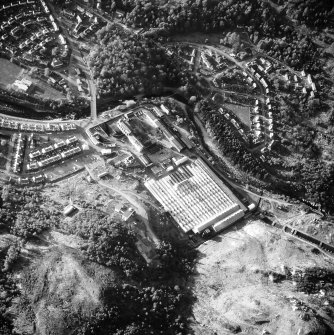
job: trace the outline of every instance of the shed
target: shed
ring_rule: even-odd
[[[70,204],[64,208],[63,214],[66,216],[70,216],[73,212],[77,210],[77,209],[74,205]]]
[[[162,104],[161,103],[160,107],[162,111],[168,115],[169,115],[170,112],[167,107]]]
[[[112,154],[113,150],[112,152],[112,149],[102,149],[101,152],[102,155],[108,155]]]
[[[138,156],[139,159],[144,166],[147,167],[152,165],[152,161],[145,155],[142,155]]]
[[[174,158],[173,159],[174,163],[177,167],[178,166],[186,162],[187,160],[188,162],[188,157],[185,156],[178,159]]]

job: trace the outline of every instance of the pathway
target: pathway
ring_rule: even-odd
[[[159,245],[160,241],[159,239],[153,231],[149,223],[149,220],[148,211],[145,205],[142,204],[136,199],[137,195],[136,196],[132,193],[114,188],[107,183],[97,178],[96,177],[87,165],[85,167],[92,179],[100,185],[109,189],[117,193],[127,200],[130,203],[137,209],[136,211],[139,216],[141,217],[143,222],[144,222],[147,232],[150,234],[151,238],[156,245]]]

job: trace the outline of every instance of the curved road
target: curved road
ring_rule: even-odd
[[[133,206],[137,209],[137,214],[141,217],[143,222],[144,222],[146,229],[150,236],[153,242],[157,245],[159,245],[160,241],[159,239],[153,231],[149,223],[149,220],[148,211],[145,205],[142,204],[136,199],[137,195],[132,194],[126,191],[122,191],[115,188],[114,188],[105,182],[97,178],[89,168],[90,167],[86,166],[85,167],[90,176],[96,183],[117,193],[127,200]]]

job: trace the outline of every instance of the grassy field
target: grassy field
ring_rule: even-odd
[[[31,77],[27,78],[32,81],[35,86],[35,90],[34,93],[44,99],[58,100],[66,98],[65,94],[62,92],[45,83],[45,82],[38,79],[30,78]]]
[[[230,110],[248,127],[250,127],[250,111],[249,107],[244,106],[235,104],[225,104],[226,107]]]
[[[0,72],[1,74],[0,79],[0,83],[2,83],[5,85],[11,84],[16,80],[18,75],[22,69],[22,68],[12,63],[8,60],[6,59],[0,58]]]

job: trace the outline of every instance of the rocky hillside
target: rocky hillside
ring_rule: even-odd
[[[268,227],[261,221],[251,221],[239,229],[231,231],[204,244],[200,247],[201,257],[198,262],[197,269],[198,274],[194,278],[194,293],[198,299],[193,308],[194,316],[194,333],[211,335],[236,333],[247,334],[305,335],[318,334],[328,335],[334,333],[334,314],[333,261],[322,254],[314,254],[309,246],[297,240],[290,239],[274,228]]]

